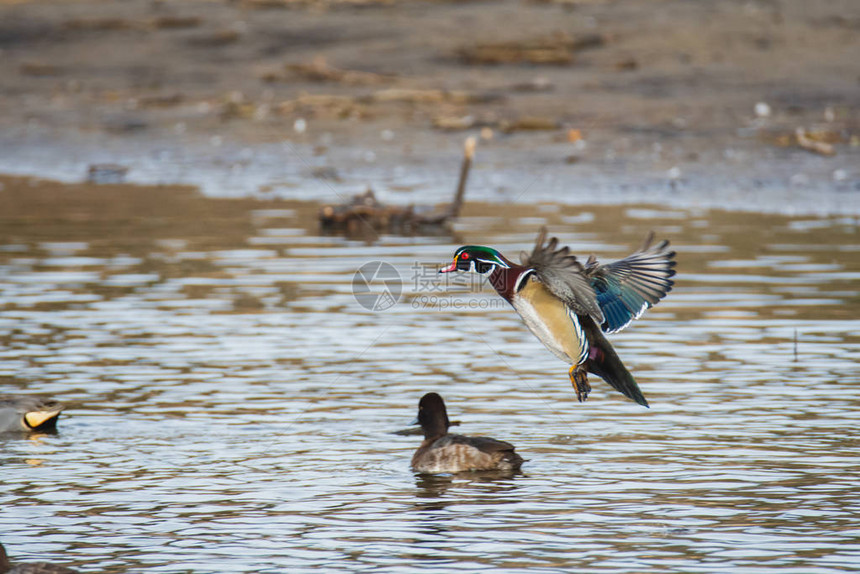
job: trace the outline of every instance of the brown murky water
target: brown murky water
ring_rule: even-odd
[[[860,450],[855,429],[860,411],[860,260],[856,218],[789,217],[640,207],[470,205],[452,237],[384,237],[373,243],[317,235],[314,204],[201,199],[187,190],[109,186],[86,188],[6,179],[0,197],[0,385],[4,392],[49,394],[69,404],[57,435],[0,438],[0,532],[11,554],[19,560],[58,559],[87,571],[116,572],[492,571],[497,572],[839,572],[860,567]],[[590,402],[577,405],[562,364],[545,351],[491,291],[470,292],[466,276],[443,286],[422,265],[443,263],[464,242],[490,244],[511,255],[530,246],[537,228],[545,222],[578,252],[608,259],[624,256],[651,229],[672,240],[680,256],[676,291],[613,341],[652,405],[648,410],[627,401],[596,379]],[[391,434],[411,420],[422,392],[440,391],[463,432],[509,439],[529,461],[516,477],[415,477],[407,467],[418,438]],[[352,297],[353,275],[362,264],[376,260],[392,263],[402,276],[403,297],[387,311],[369,312]]]

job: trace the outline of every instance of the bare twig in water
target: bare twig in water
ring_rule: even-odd
[[[461,166],[460,175],[456,192],[453,200],[446,211],[438,215],[421,218],[420,223],[435,225],[441,225],[451,219],[454,219],[459,216],[465,194],[466,185],[473,160],[476,146],[476,138],[470,137],[465,140],[464,147],[464,157]]]
[[[793,348],[794,352],[794,361],[797,362],[798,360],[798,332],[796,328],[794,330],[794,344]]]
[[[453,200],[443,211],[432,211],[428,214],[417,212],[414,206],[390,206],[380,203],[370,188],[363,194],[355,195],[350,202],[338,206],[326,205],[321,208],[319,218],[322,228],[329,231],[356,234],[368,226],[375,230],[400,231],[413,231],[423,228],[427,230],[443,228],[450,220],[457,218],[462,207],[469,173],[474,156],[476,141],[473,136],[465,140],[463,161],[461,165],[459,181]]]

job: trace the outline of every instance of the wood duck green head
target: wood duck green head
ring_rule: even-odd
[[[622,394],[645,406],[649,406],[635,380],[620,360],[604,334],[620,331],[661,299],[672,289],[676,254],[668,248],[668,240],[653,244],[653,234],[649,235],[642,247],[626,258],[607,264],[599,264],[593,254],[582,264],[566,247],[559,247],[557,237],[546,241],[546,229],[542,229],[531,254],[522,253],[521,264],[515,264],[491,247],[469,245],[457,249],[452,263],[439,272],[470,271],[490,273],[489,280],[499,294],[511,304],[535,336],[554,354],[571,365],[569,375],[580,402],[586,399],[590,390],[587,378],[589,372],[601,377]]]
[[[441,273],[456,271],[475,271],[482,274],[493,270],[498,267],[506,269],[511,267],[512,263],[509,261],[496,250],[489,247],[473,245],[470,245],[461,247],[455,252],[452,264],[448,267],[440,270]]]

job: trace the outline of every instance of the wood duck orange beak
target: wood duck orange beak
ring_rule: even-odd
[[[439,268],[439,273],[447,273],[452,272],[457,270],[457,259],[455,258],[451,264],[450,266],[440,269]]]

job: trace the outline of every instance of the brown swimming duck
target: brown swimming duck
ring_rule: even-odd
[[[9,560],[4,547],[0,543],[0,574],[78,574],[78,571],[67,567],[47,562],[42,562],[24,563],[13,565]]]
[[[492,248],[472,245],[459,247],[451,264],[439,273],[474,270],[480,273],[490,272],[489,280],[499,294],[511,304],[535,336],[557,357],[570,364],[569,376],[580,402],[585,401],[591,389],[586,374],[592,373],[602,378],[618,391],[645,407],[649,406],[635,380],[604,335],[620,331],[661,299],[672,289],[676,254],[668,248],[668,240],[653,245],[653,234],[649,235],[642,247],[624,259],[607,264],[599,264],[592,255],[583,264],[553,237],[547,243],[545,227],[540,233],[531,255],[522,254],[522,263],[517,265]]]
[[[507,442],[485,437],[471,437],[447,433],[450,425],[444,402],[440,395],[431,392],[424,395],[420,400],[417,420],[424,433],[424,440],[412,457],[411,467],[413,471],[421,473],[456,473],[470,471],[499,471],[516,472],[525,460],[514,451],[515,447]]]

